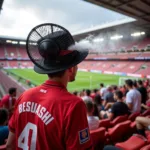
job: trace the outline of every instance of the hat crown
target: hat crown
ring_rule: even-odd
[[[73,45],[75,43],[73,37],[68,34],[67,32],[63,31],[57,31],[55,32],[50,34],[44,37],[39,41],[38,42],[38,47],[40,55],[45,59],[51,59],[53,60],[57,58],[61,50],[67,50],[69,46]]]

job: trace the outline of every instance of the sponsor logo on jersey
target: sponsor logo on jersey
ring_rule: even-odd
[[[89,136],[89,129],[87,128],[85,129],[84,129],[80,131],[79,132],[79,138],[80,144],[82,144],[88,141],[89,141],[90,137]]]

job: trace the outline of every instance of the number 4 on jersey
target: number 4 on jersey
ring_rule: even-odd
[[[36,150],[36,145],[37,131],[37,127],[36,125],[31,123],[27,123],[27,124],[20,135],[18,139],[18,147],[23,149],[24,150],[30,150],[28,149],[32,150]],[[31,131],[32,133],[31,137],[29,137],[30,133]],[[31,141],[28,140],[31,139]],[[30,146],[29,144],[30,141]]]

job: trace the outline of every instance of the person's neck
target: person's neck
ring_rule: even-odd
[[[122,99],[118,99],[117,102],[122,102]]]
[[[51,81],[57,82],[65,86],[66,87],[67,87],[68,81],[66,79],[65,81],[63,77],[61,78],[55,77],[57,78],[49,78],[50,82]]]
[[[93,113],[87,113],[87,116],[93,116]]]
[[[134,88],[132,87],[127,88],[130,90],[131,90]]]

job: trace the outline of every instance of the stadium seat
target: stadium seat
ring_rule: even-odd
[[[122,122],[120,123],[111,128],[109,128],[107,134],[106,132],[106,137],[110,139],[110,142],[115,143],[123,140],[124,137],[125,139],[126,135],[127,137],[130,131],[130,125],[131,121],[127,120],[128,121]]]
[[[134,135],[131,137],[126,141],[125,142],[117,143],[115,146],[124,150],[139,150],[144,146],[148,143],[147,142],[146,138],[145,138],[142,136],[138,135]]]
[[[102,148],[105,142],[105,133],[106,129],[102,127],[100,128],[99,128],[95,130],[91,130],[90,133],[93,144],[95,149],[97,148],[95,147],[99,147],[102,146]]]
[[[142,147],[140,150],[150,150],[150,145],[145,145],[147,146]]]
[[[6,150],[6,145],[0,145],[0,150]]]
[[[146,110],[142,115],[142,116],[146,116],[150,115],[150,109]]]
[[[131,113],[133,114],[129,115],[128,119],[132,121],[135,121],[136,117],[140,115],[140,112],[134,112],[136,113]]]
[[[136,122],[134,121],[135,122],[131,122],[130,127],[131,134],[136,133]]]
[[[128,118],[128,116],[126,115],[122,116],[120,116],[116,117],[112,122],[111,120],[111,125],[112,127],[118,124],[119,123],[120,123],[127,120]]]
[[[102,119],[104,120],[100,120],[99,122],[99,124],[100,122],[99,127],[105,127],[107,130],[110,126],[111,128],[110,119]]]

